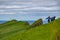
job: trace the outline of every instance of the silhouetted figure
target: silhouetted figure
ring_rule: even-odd
[[[46,19],[48,19],[48,24],[51,20],[50,16],[49,15]]]
[[[57,16],[53,16],[52,18],[51,16],[51,21],[54,21],[56,17]]]

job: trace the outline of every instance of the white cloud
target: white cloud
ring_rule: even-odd
[[[8,5],[10,6],[2,5],[4,6],[0,6],[1,10],[3,8],[24,8],[28,6],[23,6],[11,5],[12,6]]]
[[[0,14],[15,14],[17,13],[9,12],[0,12]]]
[[[60,10],[58,6],[54,7],[56,6],[52,7],[29,7],[18,9],[13,9],[16,10],[28,10],[26,11],[31,10],[46,10],[44,11],[48,10],[52,10],[52,11],[56,10]]]
[[[13,2],[9,4],[23,4],[21,5],[28,4],[32,4],[32,2]]]
[[[31,0],[32,1],[22,0],[22,2],[21,1],[15,0],[15,1],[10,0],[12,1],[11,4],[9,0],[8,2],[6,1],[7,3],[3,5],[0,5],[0,9],[12,9],[13,11],[12,12],[16,11],[16,13],[18,13],[18,11],[20,11],[20,14],[28,14],[24,12],[23,11],[31,11],[32,12],[31,10],[37,11],[37,10],[40,10],[41,11],[42,10],[42,11],[50,11],[51,10],[51,11],[54,11],[54,10],[60,10],[59,8],[59,6],[57,6],[58,3],[57,3],[57,1],[54,0]],[[8,10],[5,10],[3,11],[3,10],[1,10],[0,12],[2,11],[2,12],[6,12],[6,11],[8,12]],[[11,14],[15,14],[15,13],[11,13]],[[7,6],[6,4],[8,4]],[[9,10],[11,12],[11,10]],[[7,12],[6,14],[8,14]],[[14,4],[12,5],[12,4]],[[21,12],[22,11],[22,12]]]
[[[28,12],[17,12],[20,14],[28,14]]]

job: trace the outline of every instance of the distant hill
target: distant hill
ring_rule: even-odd
[[[5,23],[4,27],[3,25],[1,29],[0,27],[0,40],[60,40],[60,17],[59,19],[55,19],[57,20],[51,22],[47,24],[40,25],[31,29],[26,30],[28,29],[26,28],[29,28],[29,25],[24,25],[25,22],[21,22],[23,23],[20,22],[15,22],[17,23],[12,22],[15,24],[11,24],[7,25]],[[6,26],[5,27],[5,25],[6,25]],[[21,29],[20,30],[20,28],[21,28]],[[24,30],[21,30],[22,29]]]

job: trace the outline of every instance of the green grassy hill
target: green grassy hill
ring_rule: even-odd
[[[0,25],[0,39],[4,37],[9,35],[14,34],[20,31],[20,32],[25,31],[28,27],[29,29],[29,25],[28,22],[22,21],[10,20],[12,21],[8,21],[5,23]]]
[[[11,26],[9,25],[8,26],[3,26],[2,28],[0,28],[0,40],[60,40],[60,18],[47,24],[44,24],[36,27],[37,27],[30,29],[27,30],[26,28],[28,28],[29,27],[29,25],[24,25],[22,24],[20,25],[20,23],[16,23],[11,25]],[[22,30],[22,31],[20,31],[20,28],[23,27],[22,29],[26,29],[26,30]],[[14,31],[11,31],[11,30],[14,30]],[[9,30],[10,32],[8,32]],[[12,27],[10,28],[10,27]],[[13,28],[11,29],[11,28]],[[18,30],[19,29],[19,30]],[[5,31],[6,30],[6,31]]]

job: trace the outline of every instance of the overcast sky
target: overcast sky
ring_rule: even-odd
[[[59,9],[60,5],[60,0],[0,0],[0,20],[8,20],[12,19],[23,20],[35,20],[41,18],[45,19],[47,16],[55,16],[60,17],[60,7]]]

